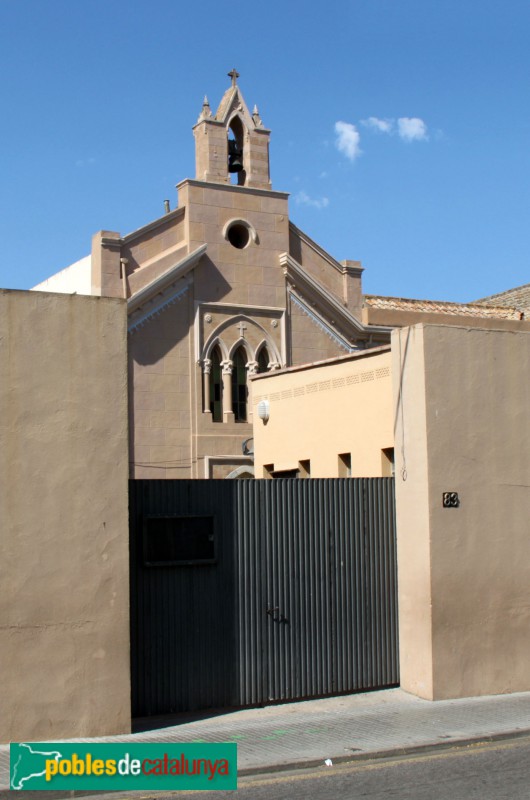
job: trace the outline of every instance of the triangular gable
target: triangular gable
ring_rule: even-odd
[[[151,318],[159,314],[165,308],[181,299],[188,289],[190,282],[189,274],[198,264],[202,256],[206,253],[207,245],[203,244],[179,261],[132,296],[127,302],[127,308],[129,320],[128,331],[134,332]]]
[[[312,276],[288,253],[282,253],[279,258],[289,286],[289,291],[303,310],[314,319],[315,323],[336,341],[344,349],[355,349],[357,340],[368,340],[375,333],[383,336],[389,334],[391,328],[371,326],[369,330],[340,303],[331,292],[324,287]]]

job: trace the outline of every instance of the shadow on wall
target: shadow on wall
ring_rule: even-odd
[[[204,302],[218,302],[231,291],[231,287],[210,259],[206,255],[194,271],[194,283],[181,299],[168,305],[155,316],[148,320],[138,331],[131,334],[129,349],[132,359],[143,366],[156,364],[183,341],[187,336],[193,323],[193,310],[188,313],[190,292],[194,292],[194,300]]]
[[[406,337],[404,349],[402,351],[402,335],[403,331],[400,330],[397,334],[399,343],[399,360],[400,366],[399,387],[397,400],[395,410],[393,427],[394,441],[397,442],[397,431],[399,419],[401,416],[402,446],[402,462],[401,477],[404,482],[407,478],[406,461],[405,457],[404,416],[403,379],[404,371],[407,357],[411,330],[409,326],[406,330]]]
[[[300,264],[302,263],[302,252],[301,241],[299,237],[293,234],[291,229],[289,232],[289,252],[292,257]]]

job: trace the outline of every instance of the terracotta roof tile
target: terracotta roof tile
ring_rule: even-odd
[[[526,284],[494,295],[477,300],[475,303],[490,306],[490,305],[501,306],[512,306],[522,310],[530,310],[530,284]]]
[[[478,303],[461,303],[401,298],[369,295],[363,295],[364,306],[376,309],[420,312],[470,316],[474,317],[518,320],[522,318],[521,311],[514,307],[500,306],[494,306],[487,304],[482,305]]]

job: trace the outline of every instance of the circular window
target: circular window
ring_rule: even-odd
[[[224,225],[222,233],[223,237],[236,249],[243,249],[247,247],[251,241],[255,244],[259,244],[259,238],[257,232],[252,224],[246,220],[241,218],[232,218]]]
[[[229,242],[237,249],[243,249],[248,245],[250,238],[250,233],[248,227],[240,223],[235,223],[227,230],[227,237]]]

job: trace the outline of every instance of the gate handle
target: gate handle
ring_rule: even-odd
[[[274,622],[278,623],[287,624],[288,620],[280,610],[280,607],[273,607],[275,608],[267,607],[266,613],[271,617]],[[278,616],[274,616],[275,612],[279,612]]]

